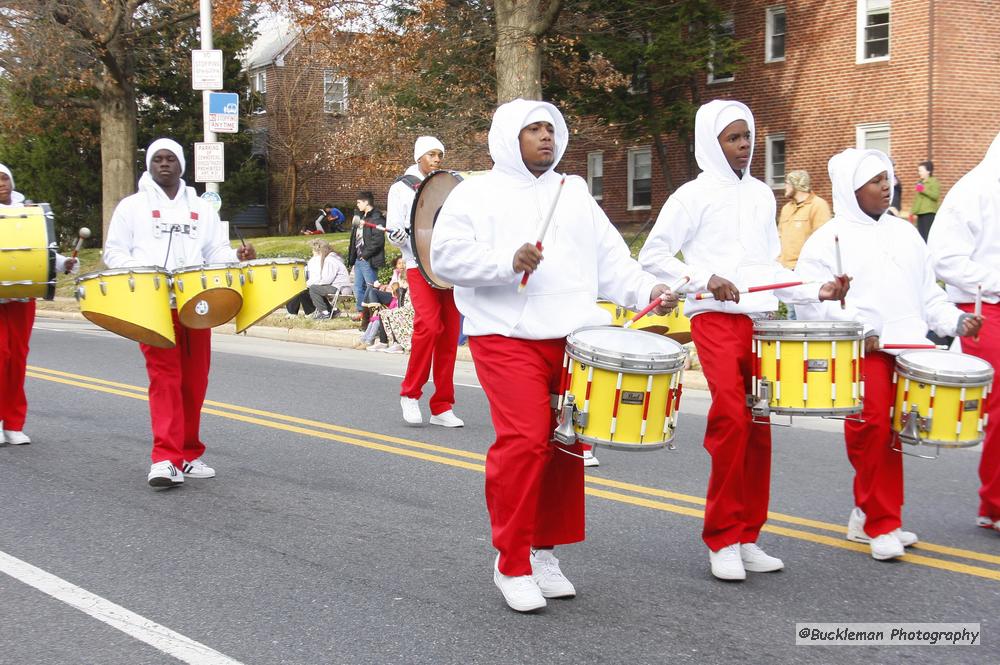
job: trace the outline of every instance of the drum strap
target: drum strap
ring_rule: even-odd
[[[405,174],[400,176],[395,179],[394,184],[398,182],[402,182],[415,191],[418,189],[422,181],[422,180],[413,175],[409,174]]]

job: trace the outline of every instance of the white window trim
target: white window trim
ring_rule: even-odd
[[[885,130],[888,134],[889,139],[886,154],[890,156],[891,152],[892,135],[890,123],[884,122],[877,123],[865,123],[856,125],[855,140],[855,146],[859,149],[866,149],[864,138],[868,132],[881,130]]]
[[[332,70],[324,68],[323,73],[323,112],[329,114],[342,114],[347,112],[349,95],[348,92],[348,76],[336,76]],[[338,108],[328,109],[327,102],[327,83],[328,79],[334,84],[339,83],[343,85],[343,95]]]
[[[856,0],[856,64],[864,64],[889,61],[891,59],[892,21],[892,13],[891,0],[887,0],[889,3],[889,55],[872,58],[864,58],[865,40],[865,32],[867,13],[867,0]]]
[[[254,74],[254,87],[256,92],[267,95],[267,78],[266,69],[259,69]],[[264,85],[261,85],[262,81]]]
[[[635,206],[632,204],[634,191],[633,192],[634,169],[633,155],[644,152],[650,154],[650,164],[652,164],[651,156],[652,152],[650,147],[637,147],[628,149],[627,158],[627,210],[631,211],[638,210],[647,210],[651,209],[651,205],[645,205]]]
[[[595,200],[599,201],[603,200],[603,151],[594,151],[587,153],[587,179],[588,189]],[[594,175],[592,171],[591,157],[599,157],[601,162],[602,193],[599,195],[593,195],[593,179]]]
[[[785,134],[774,134],[766,137],[765,150],[765,181],[771,189],[783,189],[785,182],[778,183],[774,182],[774,178],[772,158],[773,154],[773,144],[777,141],[785,142]],[[785,155],[786,159],[785,166],[785,176],[787,176],[787,143]]]
[[[779,5],[766,8],[765,35],[765,63],[780,62],[785,62],[785,56],[775,57],[771,56],[771,49],[773,33],[773,16],[779,12],[785,14],[786,20],[786,28],[785,32],[786,44],[786,52],[787,50],[787,13],[785,5]]]
[[[709,60],[708,65],[707,84],[731,83],[737,79],[734,71],[729,77],[723,78],[715,78],[714,73],[713,61],[714,59],[714,46],[713,48],[713,56]],[[735,18],[730,15],[720,24],[720,27],[727,26],[731,28],[731,32],[735,35]]]

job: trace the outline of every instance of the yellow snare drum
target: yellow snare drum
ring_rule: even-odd
[[[53,299],[55,291],[55,247],[54,220],[48,204],[13,207],[0,207],[0,298],[34,298]]]
[[[171,348],[176,345],[170,303],[169,273],[157,267],[132,267],[87,273],[76,278],[76,296],[83,314],[88,320],[105,329],[129,339],[160,348]]]
[[[989,363],[975,356],[940,350],[921,350],[902,353],[896,359],[896,394],[893,412],[893,428],[905,444],[957,448],[975,446],[983,440],[986,421],[985,405],[995,372]]]
[[[598,446],[636,451],[662,448],[673,440],[682,388],[682,378],[687,352],[681,345],[664,337],[631,329],[599,326],[583,328],[570,335],[566,344],[564,390],[560,400],[561,423],[554,437],[564,443],[573,443],[576,439]]]
[[[692,340],[690,321],[683,313],[683,299],[674,310],[666,315],[649,314],[633,324],[632,328],[649,332],[665,335],[681,344],[686,344]]]
[[[768,320],[755,322],[753,336],[755,367],[751,399],[754,416],[766,416],[770,413],[821,416],[841,416],[860,413],[862,409],[863,385],[860,378],[863,355],[863,325],[857,322]]]
[[[230,321],[239,311],[243,304],[242,287],[244,276],[238,264],[209,264],[201,266],[187,267],[173,272],[173,288],[179,320],[188,328],[201,329],[214,327]]]
[[[603,309],[611,313],[612,319],[609,325],[616,326],[623,326],[625,322],[636,313],[607,300],[598,300],[597,305]]]
[[[240,265],[244,276],[243,289],[243,304],[236,316],[236,332],[242,332],[262,319],[306,288],[305,273],[305,260],[277,258],[251,260]]]

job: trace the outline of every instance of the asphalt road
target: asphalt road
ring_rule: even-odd
[[[752,574],[744,584],[713,580],[699,529],[709,461],[701,446],[708,395],[686,392],[677,451],[598,451],[602,466],[588,471],[588,541],[556,551],[580,595],[573,601],[554,601],[540,614],[520,615],[508,610],[491,579],[493,555],[483,497],[483,457],[492,437],[486,401],[470,365],[460,362],[457,412],[467,423],[462,430],[405,427],[398,412],[398,383],[407,357],[232,336],[215,335],[212,375],[202,428],[216,479],[187,481],[180,489],[156,492],[146,485],[150,437],[144,365],[137,346],[81,322],[39,319],[32,341],[28,385],[30,446],[0,448],[0,664],[278,663],[312,665],[331,663],[961,663],[1000,662],[1000,535],[974,527],[977,451],[951,449],[933,461],[907,459],[905,526],[919,533],[922,543],[901,561],[880,564],[842,536],[851,501],[851,475],[836,422],[799,418],[791,428],[775,428],[771,520],[759,543],[787,563],[783,573]],[[797,622],[980,622],[980,646],[796,646]]]

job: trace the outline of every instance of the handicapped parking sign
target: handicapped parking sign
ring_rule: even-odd
[[[208,117],[209,131],[217,133],[238,133],[239,106],[239,95],[235,93],[223,93],[211,92],[209,96],[209,110]]]

